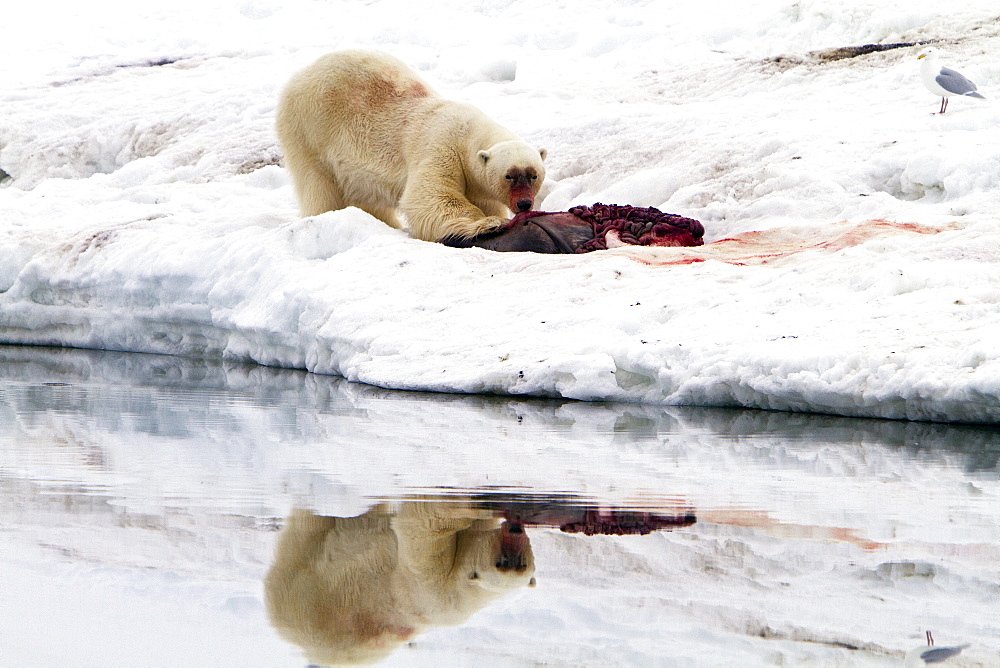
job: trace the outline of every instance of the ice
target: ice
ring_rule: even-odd
[[[18,56],[0,64],[0,170],[11,176],[0,183],[0,341],[234,358],[331,374],[390,388],[535,395],[662,404],[707,404],[923,420],[990,422],[1000,421],[1000,355],[988,345],[1000,332],[997,216],[1000,193],[999,112],[992,101],[957,100],[943,117],[919,80],[915,46],[832,60],[830,49],[872,43],[937,41],[989,99],[1000,92],[1000,72],[991,55],[995,7],[980,0],[946,12],[934,1],[829,4],[767,0],[738,5],[720,0],[666,10],[646,1],[530,6],[440,2],[434,9],[393,0],[331,6],[257,0],[253,2],[177,3],[143,13],[103,2],[56,12],[34,6],[6,46]],[[446,96],[471,102],[550,153],[541,209],[556,210],[597,202],[653,206],[703,221],[709,243],[735,237],[750,251],[614,249],[584,256],[551,257],[452,249],[415,241],[353,209],[300,220],[272,127],[276,96],[292,72],[328,50],[357,47],[384,49],[411,63]]]

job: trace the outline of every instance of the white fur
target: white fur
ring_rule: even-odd
[[[400,60],[378,51],[339,51],[324,56],[292,77],[278,103],[276,128],[304,217],[355,205],[393,227],[402,228],[401,212],[415,237],[435,241],[450,236],[468,238],[503,225],[508,218],[511,193],[508,169],[533,170],[532,201],[543,181],[545,151],[529,145],[470,105],[443,99]]]
[[[460,502],[406,502],[395,515],[385,507],[376,508],[361,516],[350,518],[323,517],[304,510],[293,511],[278,542],[273,563],[264,583],[270,621],[285,639],[302,647],[311,661],[323,664],[369,662],[383,658],[429,625],[457,625],[491,601],[515,589],[534,585],[534,563],[529,543],[525,542],[524,569],[499,570],[501,528],[491,513]]]

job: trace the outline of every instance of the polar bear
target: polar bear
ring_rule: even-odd
[[[414,236],[422,240],[467,239],[505,226],[510,212],[531,211],[544,178],[546,151],[529,145],[471,105],[443,99],[400,60],[378,51],[350,50],[327,54],[294,75],[284,89],[276,110],[276,128],[303,217],[354,205],[395,228],[402,228],[401,213]]]
[[[383,504],[358,517],[344,518],[320,516],[300,508],[292,512],[279,538],[273,563],[265,580],[265,597],[271,623],[283,638],[303,648],[309,661],[320,664],[370,663],[384,658],[418,632],[432,625],[458,625],[486,604],[522,586],[535,586],[533,554],[521,525],[496,519],[493,512],[459,502],[427,502],[407,501],[394,513]]]

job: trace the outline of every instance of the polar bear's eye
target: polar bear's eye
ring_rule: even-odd
[[[507,175],[504,177],[508,180],[513,180],[513,177],[511,175]]]

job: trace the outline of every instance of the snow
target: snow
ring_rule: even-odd
[[[514,394],[641,403],[732,406],[953,422],[1000,422],[1000,240],[1000,110],[1000,69],[991,47],[998,34],[993,3],[979,0],[946,10],[931,0],[843,3],[711,0],[666,10],[656,2],[493,3],[439,2],[433,6],[389,0],[360,3],[234,1],[124,9],[117,3],[26,7],[0,69],[0,191],[0,341],[237,359],[328,374],[383,387],[448,392]],[[276,95],[291,73],[327,51],[350,47],[381,48],[407,61],[449,98],[468,101],[550,153],[541,208],[552,211],[598,202],[650,206],[703,221],[710,244],[701,249],[615,249],[578,256],[546,256],[457,249],[416,241],[352,208],[300,220],[272,127]],[[837,60],[823,59],[828,50],[855,44],[935,41],[989,100],[956,99],[945,116],[920,82],[916,46]]]

